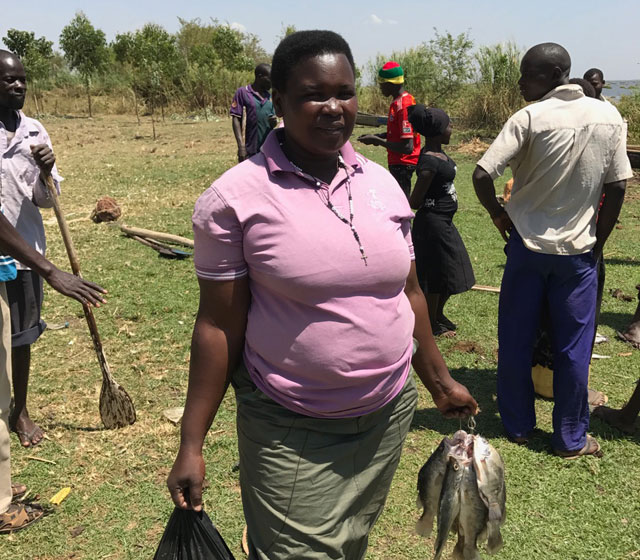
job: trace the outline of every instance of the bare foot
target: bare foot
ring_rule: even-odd
[[[594,390],[590,388],[588,390],[588,402],[590,406],[597,407],[605,405],[608,402],[608,398],[603,392]]]
[[[44,437],[44,433],[42,429],[30,419],[28,413],[25,409],[18,417],[16,420],[10,420],[10,426],[12,431],[16,433],[23,447],[33,447],[39,445],[42,441]]]
[[[609,425],[618,429],[627,434],[632,434],[635,430],[635,425],[634,420],[629,421],[622,413],[620,410],[614,409],[604,406],[599,406],[593,410],[592,415],[598,418]]]

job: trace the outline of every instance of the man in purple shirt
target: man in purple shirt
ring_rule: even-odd
[[[39,122],[26,116],[21,110],[24,104],[27,86],[24,68],[18,57],[8,51],[0,50],[0,157],[0,200],[5,216],[25,241],[43,256],[46,245],[44,228],[39,208],[53,206],[42,177],[52,173],[57,187],[60,179],[54,166],[55,158],[47,132]],[[40,316],[43,290],[42,279],[24,263],[17,263],[18,277],[6,283],[11,315],[14,410],[9,422],[12,430],[16,432],[23,446],[30,447],[40,443],[44,435],[40,427],[30,419],[26,406],[31,346],[43,332],[45,325]]]
[[[230,109],[233,130],[238,146],[238,161],[240,162],[257,153],[271,130],[277,123],[269,91],[271,87],[271,67],[267,64],[259,64],[254,71],[254,82],[237,90],[234,96]],[[242,129],[243,119],[246,113],[245,132],[245,138],[243,139]]]

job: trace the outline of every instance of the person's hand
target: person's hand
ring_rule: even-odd
[[[50,285],[61,294],[73,298],[83,304],[89,304],[99,308],[101,303],[106,303],[106,300],[100,294],[108,293],[101,286],[69,273],[63,271],[54,267],[54,269],[45,278]]]
[[[447,418],[463,418],[468,416],[475,415],[480,411],[477,403],[464,385],[452,380],[452,382],[438,397],[434,397],[434,402],[441,413]]]
[[[496,227],[500,232],[505,242],[508,242],[510,233],[513,227],[512,222],[506,211],[502,210],[501,212],[492,218],[493,222]]]
[[[46,144],[31,145],[31,152],[34,158],[36,164],[39,168],[44,177],[51,174],[52,169],[56,159],[53,150]]]
[[[269,126],[272,128],[276,127],[278,123],[278,117],[275,115],[270,115],[268,119]]]
[[[366,145],[380,145],[381,139],[381,138],[373,134],[366,134],[358,137],[357,140],[362,143]]]
[[[243,146],[239,148],[238,149],[238,154],[237,152],[238,157],[238,161],[239,163],[247,159],[247,155],[246,148],[247,147]]]
[[[185,451],[181,448],[175,461],[167,480],[167,485],[173,501],[178,508],[185,509],[191,509],[198,511],[202,511],[202,492],[205,475],[205,466],[203,457],[201,452],[189,452]]]

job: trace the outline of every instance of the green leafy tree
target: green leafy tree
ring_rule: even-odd
[[[261,46],[259,40],[255,35],[242,32],[214,19],[207,23],[196,19],[188,21],[180,19],[181,27],[176,36],[177,48],[186,62],[186,67],[180,78],[182,88],[193,107],[203,110],[207,119],[207,107],[228,108],[236,88],[251,79],[251,72],[256,64],[269,61],[269,57]]]
[[[473,42],[469,37],[468,32],[454,36],[447,31],[443,36],[434,28],[435,39],[429,40],[429,44],[437,70],[437,76],[435,86],[436,100],[448,99],[449,100],[462,90],[463,85],[469,81],[473,74],[472,56]]]
[[[54,56],[52,48],[53,43],[44,37],[36,38],[33,32],[9,29],[3,41],[9,50],[19,56],[25,68],[30,87],[32,88],[34,100],[36,107],[36,113],[40,114],[40,107],[39,100],[41,88],[41,84],[48,78],[51,70],[51,62]]]
[[[132,33],[117,35],[112,47],[117,61],[129,66],[133,70],[130,74],[131,84],[134,89],[147,103],[151,111],[154,139],[156,138],[154,112],[158,105],[164,113],[164,107],[167,102],[167,98],[178,78],[181,68],[181,58],[178,53],[175,37],[169,33],[161,26],[154,24],[146,24],[143,28]]]
[[[84,13],[78,12],[72,21],[64,27],[60,36],[60,43],[65,54],[65,58],[71,68],[79,73],[85,85],[88,101],[89,116],[92,117],[91,84],[92,77],[104,70],[109,59],[109,53],[104,32],[94,27]]]

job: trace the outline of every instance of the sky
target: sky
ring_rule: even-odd
[[[104,1],[63,0],[49,1],[31,0],[26,3],[7,1],[0,10],[0,39],[10,27],[35,32],[37,37],[44,36],[57,46],[61,30],[74,16],[77,11],[83,11],[95,27],[102,29],[110,42],[119,33],[135,30],[150,22],[159,24],[172,33],[179,29],[179,18],[207,22],[212,18],[258,36],[264,49],[272,53],[285,26],[293,25],[298,29],[330,29],[343,35],[350,45],[358,66],[363,66],[379,53],[386,55],[412,47],[434,38],[434,27],[442,34],[448,31],[454,35],[468,32],[476,47],[512,41],[522,49],[547,41],[561,43],[572,56],[572,76],[581,77],[585,70],[592,67],[602,68],[607,80],[640,80],[640,39],[637,34],[640,17],[640,0],[538,0],[534,2],[519,0],[419,0],[399,2],[376,0],[278,0],[274,2],[264,0],[224,1],[187,0],[182,2],[163,0],[116,0]]]

